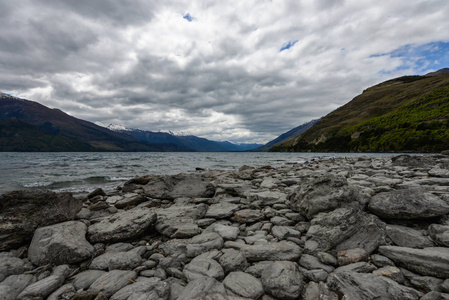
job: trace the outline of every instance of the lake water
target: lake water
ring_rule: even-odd
[[[43,188],[57,191],[84,192],[89,192],[98,187],[102,187],[106,189],[112,189],[122,184],[127,180],[137,176],[152,174],[161,175],[175,175],[173,174],[195,172],[197,167],[207,170],[217,169],[222,170],[235,170],[244,165],[258,167],[266,165],[277,167],[287,164],[301,163],[314,158],[333,157],[349,157],[367,155],[392,155],[390,154],[363,154],[341,153],[276,153],[234,152],[214,152],[186,153],[182,152],[146,153],[59,153],[10,153],[0,153],[0,194],[10,191],[20,189]]]

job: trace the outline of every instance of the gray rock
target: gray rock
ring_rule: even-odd
[[[207,277],[202,277],[202,278],[189,282],[180,295],[177,300],[184,300],[201,299],[209,294],[215,294],[213,293],[223,294],[227,294],[224,285],[220,282],[213,278]]]
[[[386,228],[387,236],[393,241],[395,245],[403,247],[414,248],[420,248],[433,247],[434,245],[432,241],[427,237],[425,236],[419,231],[408,227],[395,225],[387,225]]]
[[[185,254],[187,250],[187,246],[191,240],[187,239],[171,239],[166,242],[159,245],[158,247],[162,254],[166,256],[172,256],[177,257],[181,255],[185,255]]]
[[[35,190],[26,190],[22,191],[16,191],[4,194],[0,196],[0,224],[4,224],[0,229],[0,251],[5,251],[19,247],[31,241],[34,232],[36,228],[63,222],[74,219],[76,215],[82,208],[82,200],[74,198],[68,193],[61,193],[57,194],[51,191]]]
[[[295,225],[296,222],[287,218],[282,217],[278,216],[277,216],[270,218],[270,222],[274,225],[281,226],[291,226]]]
[[[235,271],[244,271],[249,265],[244,254],[240,251],[232,249],[224,249],[222,251],[223,253],[222,257],[221,255],[218,261],[223,268],[226,274],[227,273]]]
[[[303,254],[300,259],[299,262],[300,265],[308,270],[321,269],[329,273],[333,272],[335,268],[329,265],[323,264],[318,258],[311,255],[305,254]]]
[[[235,240],[239,234],[240,232],[239,228],[237,227],[231,226],[227,226],[222,224],[216,223],[215,223],[206,228],[203,233],[214,232],[218,234],[225,240]]]
[[[404,280],[404,276],[399,268],[392,266],[386,266],[373,271],[373,274],[381,276],[384,276],[393,280],[399,283],[399,284],[403,284],[405,279]]]
[[[171,206],[167,208],[159,209],[155,210],[158,216],[158,221],[163,220],[169,220],[179,218],[190,218],[196,220],[203,218],[206,214],[208,208],[206,204],[185,204],[179,203],[181,204],[176,204]]]
[[[36,277],[32,275],[28,274],[23,274],[19,275],[12,275],[8,277],[0,283],[0,300],[15,300],[18,295],[28,286],[36,282]]]
[[[256,207],[259,207],[272,206],[275,204],[283,204],[285,203],[287,199],[287,195],[284,193],[276,191],[260,191],[262,192],[249,193],[248,198],[252,205]]]
[[[140,265],[142,261],[141,255],[131,251],[126,252],[107,252],[95,258],[91,263],[89,267],[90,269],[105,270],[113,270],[117,269],[124,270],[131,270]]]
[[[380,268],[382,267],[391,266],[395,266],[393,262],[388,258],[382,255],[377,254],[373,254],[370,258],[371,258],[371,262],[376,266]]]
[[[301,238],[301,233],[291,227],[287,226],[273,226],[271,230],[272,235],[278,239],[279,240],[284,240],[288,238]]]
[[[381,217],[399,219],[418,219],[442,216],[449,213],[449,204],[439,197],[427,192],[420,188],[416,188],[412,189],[399,190],[376,194],[371,200],[368,207],[373,213]]]
[[[264,289],[261,282],[256,278],[249,274],[239,271],[229,273],[223,281],[223,283],[227,290],[231,292],[233,296],[234,295],[254,299],[261,297],[264,293]]]
[[[364,249],[360,248],[353,248],[355,249],[351,249],[340,251],[338,252],[337,257],[339,265],[342,266],[362,261],[367,261],[369,254]]]
[[[429,233],[429,234],[433,241],[434,241],[438,244],[447,247],[449,247],[449,226],[447,225],[431,224],[428,229]]]
[[[339,299],[337,295],[333,292],[329,290],[328,286],[323,282],[317,283],[313,282],[309,282],[309,283],[305,288],[303,291],[302,295],[302,299],[305,300],[315,300],[319,299],[328,300],[337,300]]]
[[[245,272],[252,275],[253,276],[261,279],[262,273],[273,261],[261,261],[256,263],[255,263],[246,269]]]
[[[366,262],[356,262],[358,263],[354,263],[347,265],[339,267],[334,271],[335,273],[342,272],[346,272],[365,273],[370,273],[377,269],[376,268],[373,264]]]
[[[168,283],[154,278],[138,278],[138,280],[134,283],[126,286],[114,293],[110,299],[110,300],[114,300],[143,299],[151,300],[152,299],[167,299],[169,295],[170,291],[170,287]]]
[[[116,208],[122,209],[128,207],[135,206],[141,203],[148,201],[149,199],[143,195],[136,195],[134,196],[122,199],[118,201],[114,204]]]
[[[338,244],[335,248],[336,251],[346,250],[356,248],[361,248],[370,253],[376,251],[379,246],[386,244],[385,237],[386,239],[386,224],[377,217],[373,215],[363,213],[363,219],[358,223],[359,229],[348,238],[342,242]]]
[[[408,278],[411,285],[417,289],[422,290],[426,292],[435,291],[441,291],[441,286],[443,283],[443,279],[433,277],[429,276],[414,276]]]
[[[245,210],[240,210],[235,212],[234,215],[235,220],[240,223],[253,223],[261,220],[264,219],[264,215],[260,210],[244,209]]]
[[[338,265],[338,261],[336,257],[326,252],[317,252],[316,255],[320,262],[326,265],[331,265],[335,266]]]
[[[317,245],[315,251],[328,251],[349,238],[362,228],[362,225],[367,215],[359,210],[347,208],[340,208],[328,213],[321,213],[314,218],[311,222],[311,225],[306,236],[308,240],[316,242]]]
[[[69,296],[73,296],[75,293],[76,292],[74,287],[73,285],[69,283],[62,286],[55,291],[51,294],[49,296],[47,299],[48,300],[55,300],[64,299],[63,297],[69,298],[67,297]]]
[[[290,196],[291,209],[299,212],[311,220],[313,216],[321,212],[327,212],[343,206],[347,206],[359,208],[362,201],[362,199],[356,188],[348,185],[346,178],[340,176],[331,175],[327,175],[316,178],[306,179],[300,182],[299,188]]]
[[[321,282],[325,282],[329,274],[325,271],[320,269],[316,269],[314,270],[301,270],[301,272],[308,281]]]
[[[65,277],[57,275],[51,275],[28,286],[18,295],[17,299],[27,299],[44,298],[48,296],[57,289],[62,286],[65,279]]]
[[[396,263],[410,270],[418,273],[424,275],[446,278],[449,278],[449,248],[437,247],[421,249],[417,249],[393,246],[379,246],[379,252],[392,260]]]
[[[265,291],[271,295],[278,298],[283,299],[297,299],[300,295],[303,288],[303,278],[298,269],[298,265],[296,263],[288,261],[275,261],[267,268],[262,272],[261,280]]]
[[[248,261],[252,262],[257,261],[266,261],[289,260],[294,261],[300,257],[302,252],[300,247],[294,243],[287,241],[283,241],[276,243],[270,243],[272,242],[261,244],[249,245],[231,242],[227,242],[227,246],[242,251]]]
[[[444,300],[444,298],[442,298],[442,294],[439,292],[434,291],[427,293],[422,297],[421,296],[420,300]]]
[[[105,252],[125,252],[135,248],[134,247],[132,244],[128,243],[116,243],[107,246]]]
[[[187,238],[195,236],[201,233],[201,229],[199,227],[196,223],[194,219],[190,218],[175,218],[171,219],[165,219],[157,221],[156,226],[157,231],[163,235],[167,236],[171,238]]]
[[[11,275],[17,275],[23,273],[32,269],[32,266],[21,259],[16,257],[2,256],[0,256],[0,282],[1,282],[6,278]]]
[[[89,288],[93,282],[94,282],[100,277],[106,274],[106,272],[105,271],[97,270],[87,270],[78,274],[71,278],[69,282],[71,282],[74,286],[76,290],[84,289],[85,290]]]
[[[373,299],[398,300],[418,300],[423,294],[411,288],[405,287],[390,279],[372,274],[368,274],[351,272],[339,272],[331,274],[328,278],[327,283],[331,289],[337,291],[348,299],[352,299],[369,300]]]
[[[201,254],[214,249],[220,250],[223,246],[224,242],[220,235],[216,233],[207,233],[199,235],[192,238],[189,243],[186,247],[186,257],[195,257]]]
[[[160,176],[152,178],[143,188],[146,195],[151,198],[172,200],[178,198],[185,197],[194,198],[192,197],[207,198],[213,197],[215,193],[215,187],[211,184],[209,179],[199,176],[191,174],[187,175],[183,173],[178,175],[170,176]]]
[[[206,213],[205,217],[208,218],[220,219],[227,218],[233,216],[235,212],[239,210],[240,205],[225,202],[221,202],[219,203],[210,205]]]
[[[87,230],[87,227],[84,223],[76,221],[69,221],[66,222],[39,228],[35,231],[33,238],[28,251],[28,257],[33,264],[39,266],[49,264],[57,265],[66,264],[72,264],[80,262],[89,258],[94,254],[94,248],[85,238]]]
[[[135,279],[137,275],[134,271],[114,270],[107,273],[100,277],[91,284],[89,291],[97,292],[101,292],[107,297],[111,297],[115,293],[124,287],[131,283],[131,281]]]
[[[198,279],[202,277],[211,277],[221,281],[224,277],[224,271],[221,265],[214,260],[210,259],[196,258],[184,267],[183,272],[188,282]]]
[[[99,222],[88,227],[88,239],[91,243],[106,242],[117,242],[138,237],[141,235],[156,222],[157,216],[152,209],[141,207],[137,207],[127,211],[115,214],[104,218]]]

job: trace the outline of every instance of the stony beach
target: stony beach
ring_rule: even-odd
[[[133,179],[110,193],[99,189],[84,197],[39,190],[17,191],[0,195],[0,299],[100,299],[127,300],[162,299],[178,300],[195,299],[308,299],[346,299],[419,299],[428,300],[449,299],[449,153],[445,152],[439,155],[343,158],[330,158],[276,168],[243,166],[237,171],[208,171],[170,176],[150,175]]]

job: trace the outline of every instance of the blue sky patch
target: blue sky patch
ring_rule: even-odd
[[[431,43],[419,45],[413,44],[405,45],[389,53],[378,54],[370,56],[373,57],[388,56],[394,58],[400,58],[403,64],[394,71],[412,68],[422,71],[423,73],[432,70],[437,70],[449,67],[449,43],[445,42],[433,42]]]
[[[183,15],[183,18],[187,20],[188,22],[192,22],[194,19],[195,18],[188,13],[187,13]]]
[[[280,48],[279,52],[281,52],[285,50],[287,50],[294,46],[298,41],[299,40],[294,40],[296,41],[290,41],[286,43]]]

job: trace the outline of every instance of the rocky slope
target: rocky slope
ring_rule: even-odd
[[[350,102],[327,115],[305,132],[270,149],[272,151],[308,151],[327,152],[331,151],[342,152],[402,152],[406,151],[423,152],[439,152],[449,147],[449,121],[447,117],[449,113],[449,75],[443,69],[430,76],[406,76],[390,80],[369,88]]]
[[[449,153],[432,156],[363,157],[317,160],[275,169],[269,166],[256,169],[245,165],[238,172],[214,171],[197,174],[166,176],[146,176],[133,179],[117,190],[106,193],[99,189],[83,197],[39,191],[18,191],[0,196],[0,299],[179,299],[408,299],[449,299]]]

